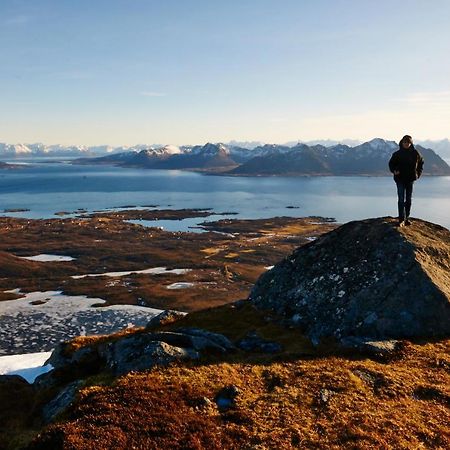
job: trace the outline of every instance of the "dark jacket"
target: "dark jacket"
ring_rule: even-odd
[[[420,153],[413,147],[412,147],[408,149],[402,148],[392,154],[389,163],[389,168],[391,172],[397,171],[401,172],[397,175],[394,175],[394,181],[410,182],[418,179],[422,175],[424,160]]]

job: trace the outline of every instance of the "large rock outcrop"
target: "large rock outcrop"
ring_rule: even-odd
[[[253,288],[249,298],[259,309],[269,309],[279,314],[290,324],[297,324],[314,340],[319,341],[323,337],[333,337],[339,339],[350,336],[377,338],[445,337],[450,335],[450,231],[438,225],[415,219],[410,227],[397,228],[394,218],[385,217],[350,222],[322,236],[315,241],[299,248],[260,277]]]
[[[157,365],[167,365],[173,361],[187,359],[196,359],[205,354],[222,354],[236,349],[232,342],[224,335],[193,327],[178,328],[172,331],[150,331],[151,326],[158,320],[153,318],[146,332],[138,332],[105,341],[94,342],[81,347],[73,352],[67,351],[70,341],[60,343],[54,350],[46,363],[52,365],[56,370],[68,372],[76,378],[107,370],[117,375],[122,375],[132,371],[140,371],[152,368]],[[38,377],[35,382],[36,385],[45,385],[52,381],[53,373],[49,372]],[[163,319],[168,316],[164,312],[159,315]]]

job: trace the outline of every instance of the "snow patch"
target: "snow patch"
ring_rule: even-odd
[[[162,153],[173,154],[177,154],[181,153],[181,149],[177,146],[173,145],[165,145],[161,150],[164,152]]]
[[[171,273],[176,274],[185,274],[193,269],[168,269],[165,267],[155,267],[151,268],[142,270],[115,272],[109,272],[97,274],[93,274],[75,275],[71,276],[71,278],[78,279],[88,277],[99,277],[104,276],[115,277],[119,277],[135,273],[150,274],[167,274]]]
[[[189,282],[176,282],[178,283],[173,283],[167,286],[167,289],[182,289],[191,287],[195,285],[195,283]]]
[[[83,295],[75,296],[65,295],[60,291],[39,291],[27,293],[23,293],[18,289],[14,289],[4,292],[23,294],[22,298],[0,302],[0,315],[1,319],[0,336],[0,355],[13,354],[19,352],[27,352],[46,351],[52,349],[61,341],[80,335],[89,335],[108,334],[132,326],[145,326],[152,317],[162,312],[163,310],[142,306],[126,305],[101,306],[106,300],[99,298],[91,298]]]
[[[20,299],[8,300],[0,302],[0,314],[7,314],[11,313],[16,314],[25,310],[30,309],[44,311],[48,314],[54,315],[55,318],[68,315],[83,310],[91,308],[93,304],[105,303],[106,301],[100,298],[90,298],[84,295],[72,296],[62,294],[62,291],[37,291],[23,294],[19,288],[9,290],[3,292],[8,293],[14,293],[24,295]]]
[[[223,232],[214,230],[210,230],[214,233],[222,235],[229,237],[235,238],[235,237],[240,234],[238,233],[233,233],[235,234],[231,233]],[[208,229],[207,231],[209,231]]]
[[[33,383],[38,376],[53,369],[53,366],[49,364],[45,365],[44,364],[50,356],[52,352],[43,352],[13,355],[1,356],[0,359],[0,375],[19,375],[25,379],[29,383]]]
[[[37,254],[39,255],[27,256],[23,257],[19,256],[19,258],[25,259],[33,261],[46,262],[55,262],[71,261],[76,259],[76,258],[69,256],[56,255],[48,254]]]

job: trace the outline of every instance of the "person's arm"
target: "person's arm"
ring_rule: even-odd
[[[398,160],[396,152],[394,153],[393,153],[389,161],[389,168],[391,172],[395,174],[397,171],[398,173]]]
[[[417,152],[418,154],[417,171],[417,175],[419,179],[423,171],[424,160],[422,156],[419,152]]]

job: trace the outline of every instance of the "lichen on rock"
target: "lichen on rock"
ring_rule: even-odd
[[[315,241],[298,248],[259,278],[251,292],[249,298],[260,310],[269,309],[277,313],[288,323],[302,328],[312,340],[317,341],[324,337],[342,338],[348,336],[368,337],[377,339],[450,336],[450,232],[441,226],[416,219],[406,230],[397,228],[392,218],[376,218],[350,222],[320,237]]]

